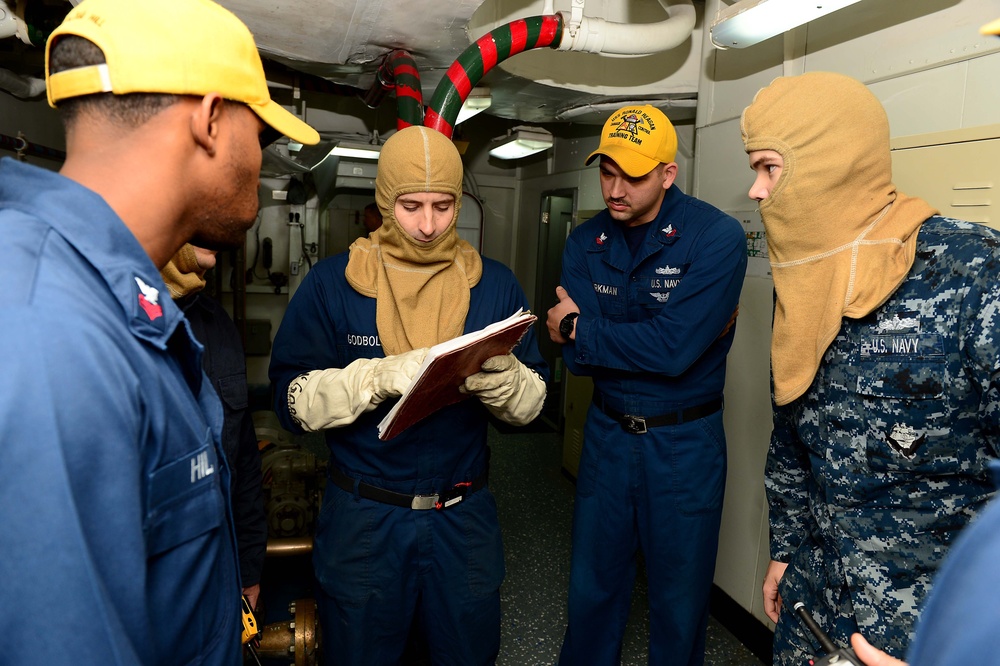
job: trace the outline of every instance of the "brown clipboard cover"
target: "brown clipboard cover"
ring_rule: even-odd
[[[403,395],[378,426],[380,439],[384,441],[392,438],[422,419],[444,407],[473,396],[459,391],[466,378],[480,371],[483,362],[490,357],[508,354],[537,319],[535,315],[520,310],[506,319],[431,347],[420,369]]]

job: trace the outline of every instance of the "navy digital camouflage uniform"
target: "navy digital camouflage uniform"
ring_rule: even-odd
[[[876,646],[903,659],[917,616],[937,570],[954,538],[991,496],[994,489],[988,469],[989,459],[997,453],[1000,403],[1000,234],[980,225],[934,216],[920,227],[914,264],[906,279],[886,303],[862,319],[844,319],[841,331],[829,347],[809,390],[792,403],[776,408],[765,482],[770,509],[771,559],[790,564],[779,586],[783,607],[775,635],[775,664],[805,664],[808,657],[824,654],[791,610],[801,600],[838,645],[848,645],[851,632],[860,631]]]

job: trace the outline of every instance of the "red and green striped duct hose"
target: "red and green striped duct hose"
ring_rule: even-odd
[[[435,90],[424,119],[424,125],[437,130],[451,139],[458,113],[473,87],[496,65],[510,57],[527,50],[545,47],[557,47],[562,36],[563,28],[562,16],[557,14],[520,19],[497,28],[483,36],[465,50],[449,68]]]
[[[419,72],[412,56],[404,50],[394,50],[386,56],[376,73],[375,82],[364,98],[364,103],[371,108],[377,107],[388,90],[395,90],[397,109],[397,130],[413,125],[422,125],[424,117],[423,100]]]

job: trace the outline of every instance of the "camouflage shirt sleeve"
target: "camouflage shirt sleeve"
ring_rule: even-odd
[[[993,251],[977,260],[969,290],[962,303],[962,319],[966,324],[959,344],[966,357],[969,379],[981,396],[979,411],[985,431],[1000,432],[1000,278],[1000,239],[988,236],[983,243]],[[994,456],[1000,456],[1000,443],[995,436],[985,441]]]
[[[770,556],[773,561],[788,562],[809,529],[808,521],[812,520],[809,507],[809,487],[813,483],[807,451],[798,438],[793,413],[797,407],[793,404],[774,408],[774,424],[765,471],[765,487],[769,508],[770,542]]]

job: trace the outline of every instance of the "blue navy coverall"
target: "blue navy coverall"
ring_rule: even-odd
[[[218,301],[204,293],[195,293],[175,301],[185,314],[195,338],[204,345],[203,367],[222,403],[224,416],[221,441],[231,473],[230,493],[236,533],[242,587],[246,588],[260,583],[267,543],[267,526],[263,503],[261,459],[249,404],[245,354],[239,333],[233,320]]]
[[[667,190],[660,211],[634,257],[619,226],[605,210],[572,232],[563,255],[562,285],[579,307],[575,339],[562,347],[568,370],[594,378],[595,402],[588,411],[575,501],[568,629],[560,658],[560,665],[598,666],[618,663],[636,569],[637,548],[643,550],[648,574],[650,605],[650,664],[701,664],[726,476],[726,449],[721,408],[726,358],[735,332],[719,337],[737,305],[746,269],[746,237],[738,221],[705,203],[683,194],[676,185]],[[643,434],[628,432],[612,413],[652,417],[717,403],[700,411],[702,416],[678,424],[653,427]]]
[[[328,482],[316,530],[313,564],[320,589],[317,594],[326,663],[363,666],[396,665],[402,655],[413,618],[418,613],[435,665],[471,666],[494,663],[500,647],[500,586],[505,574],[501,538],[494,497],[486,486],[445,510],[415,510],[376,502]],[[487,410],[473,397],[438,411],[388,441],[379,441],[377,426],[397,400],[388,400],[349,425],[325,430],[331,466],[353,479],[403,494],[435,494],[481,477],[488,471]],[[358,359],[384,357],[376,326],[376,300],[357,293],[345,280],[348,253],[320,261],[296,291],[275,338],[269,371],[275,390],[275,409],[284,428],[302,432],[289,413],[287,388],[296,375],[318,369],[341,368]],[[482,279],[473,289],[464,332],[474,331],[527,307],[527,301],[510,269],[484,256]],[[532,326],[514,351],[520,361],[546,378],[547,374]]]
[[[240,589],[228,497],[229,473],[220,445],[222,405],[201,369],[201,351],[152,262],[127,227],[99,195],[53,172],[5,159],[0,162],[0,283],[0,351],[4,358],[0,375],[0,526],[0,626],[5,664],[165,664],[240,664]]]

